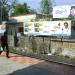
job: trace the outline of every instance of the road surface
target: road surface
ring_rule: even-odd
[[[0,75],[75,75],[75,67],[64,65],[50,62],[46,62],[46,61],[33,58],[22,56],[24,57],[20,56],[14,56],[16,55],[12,56],[9,58],[9,59],[4,56],[0,56]]]

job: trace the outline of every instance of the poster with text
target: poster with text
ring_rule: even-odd
[[[65,5],[61,6],[57,6],[53,7],[53,18],[75,18],[75,5]]]
[[[39,22],[29,22],[29,23],[24,25],[24,34],[28,34],[36,36],[35,35],[51,36],[70,36],[71,34],[71,21],[41,21]]]

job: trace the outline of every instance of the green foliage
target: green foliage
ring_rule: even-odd
[[[1,22],[4,21],[8,20],[8,16],[10,16],[8,14],[11,8],[12,9],[14,7],[17,1],[18,0],[0,0],[0,20]]]
[[[64,20],[75,20],[74,18],[67,18]]]
[[[16,4],[15,8],[14,9],[14,13],[12,13],[12,16],[15,16],[27,14],[29,13],[29,9],[26,3],[22,4]]]
[[[52,5],[51,0],[42,0],[41,3],[41,14],[49,16],[50,15],[51,17],[52,13]]]
[[[8,20],[8,12],[5,6],[4,8],[3,6],[2,11],[2,21],[4,21]]]

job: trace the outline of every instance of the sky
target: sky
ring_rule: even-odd
[[[29,6],[33,9],[39,10],[40,6],[40,1],[42,0],[18,0],[20,4],[21,3],[25,3],[24,2],[28,4],[28,6]],[[55,5],[62,5],[66,4],[70,5],[71,4],[75,4],[75,0],[52,0],[54,6]]]

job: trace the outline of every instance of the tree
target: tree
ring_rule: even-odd
[[[41,14],[49,16],[53,15],[52,14],[52,4],[51,0],[42,0],[41,3]]]
[[[0,20],[1,22],[4,21],[8,20],[8,16],[10,16],[8,14],[11,8],[12,9],[14,7],[17,1],[18,0],[0,0]]]
[[[16,5],[14,9],[14,13],[13,11],[12,16],[15,16],[27,14],[29,13],[29,8],[26,3],[22,4],[16,4]]]
[[[4,8],[3,6],[2,11],[2,21],[7,21],[8,19],[8,12],[5,6]]]
[[[29,9],[29,13],[32,14],[37,14],[37,13],[36,9]]]

